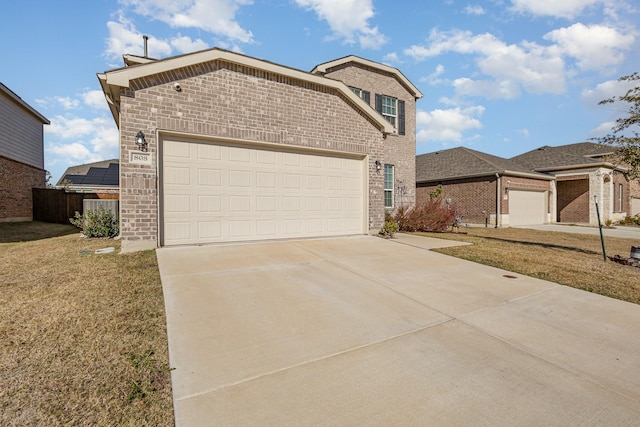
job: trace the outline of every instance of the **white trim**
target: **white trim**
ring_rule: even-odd
[[[118,124],[119,112],[116,105],[119,95],[119,91],[111,89],[116,87],[123,88],[129,88],[132,80],[181,68],[192,66],[203,63],[221,60],[293,78],[331,88],[340,92],[357,106],[362,112],[379,125],[379,129],[385,134],[390,134],[394,132],[393,126],[359,97],[343,82],[323,77],[273,63],[215,48],[212,49],[124,68],[117,69],[98,74],[101,85],[110,105],[114,118]]]
[[[397,68],[362,58],[354,55],[350,55],[345,57],[317,65],[311,72],[314,74],[325,74],[329,68],[331,68],[351,62],[360,64],[392,74],[405,86],[406,86],[416,99],[422,98],[423,95],[416,86],[411,83]]]

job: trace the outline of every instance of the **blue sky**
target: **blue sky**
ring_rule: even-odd
[[[507,158],[544,145],[559,145],[578,142],[607,133],[616,117],[625,113],[618,105],[597,106],[597,101],[625,91],[616,81],[618,77],[640,70],[640,8],[635,0],[496,0],[481,1],[425,0],[75,0],[57,1],[25,0],[3,3],[3,24],[0,28],[0,81],[52,121],[45,129],[45,168],[52,173],[54,184],[68,166],[118,157],[118,133],[99,86],[96,73],[122,66],[122,53],[142,54],[142,34],[149,35],[149,56],[161,58],[217,46],[306,71],[318,64],[351,54],[398,67],[424,94],[417,111],[417,154],[462,146]]]

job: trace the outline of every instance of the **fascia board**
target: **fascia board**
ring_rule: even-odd
[[[349,56],[324,63],[317,66],[310,72],[315,73],[326,73],[327,69],[340,65],[352,62],[358,63],[369,67],[379,69],[394,75],[411,91],[416,99],[420,99],[424,96],[417,87],[411,83],[401,71],[396,68],[365,59],[354,55]]]
[[[213,49],[192,54],[125,68],[109,71],[104,73],[106,85],[128,88],[132,80],[206,62],[222,60],[273,73],[283,75],[338,90],[349,99],[368,116],[379,125],[379,129],[386,134],[392,134],[395,130],[393,126],[352,91],[342,82],[330,79],[287,67],[226,51]]]

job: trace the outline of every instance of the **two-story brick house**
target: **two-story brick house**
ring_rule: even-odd
[[[33,204],[32,189],[46,187],[46,172],[44,168],[43,127],[51,122],[47,119],[6,86],[0,82],[0,222],[15,221],[30,221],[33,217]]]
[[[414,175],[415,137],[415,100],[421,95],[397,69],[352,57],[345,58],[326,70],[320,66],[310,73],[220,49],[208,50],[159,60],[126,55],[126,67],[101,73],[98,77],[120,132],[120,220],[123,252],[169,245],[361,234],[378,231],[384,220],[386,195],[388,208],[414,201],[409,184],[398,203],[397,183]],[[378,113],[355,88],[387,96],[385,110]],[[338,78],[338,69],[356,68],[346,83]],[[385,185],[385,170],[395,175],[393,184]]]

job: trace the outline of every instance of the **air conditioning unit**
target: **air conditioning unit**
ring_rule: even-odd
[[[88,199],[83,199],[83,213],[85,214],[90,211],[99,211],[101,207],[106,211],[112,213],[116,219],[118,219],[119,213],[119,200]]]

